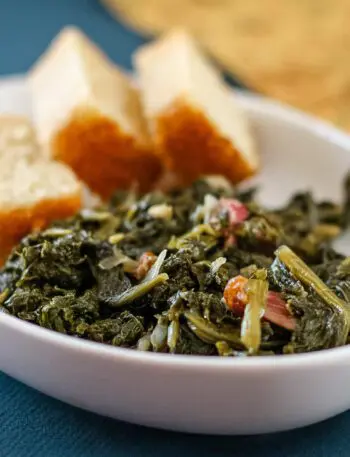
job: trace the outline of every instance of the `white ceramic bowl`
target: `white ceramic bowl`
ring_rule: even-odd
[[[21,321],[5,314],[0,314],[0,369],[11,376],[47,394],[72,404],[100,414],[140,424],[181,431],[222,434],[249,434],[290,429],[314,423],[350,408],[350,347],[303,355],[237,359],[225,359],[217,357],[193,357],[146,353],[116,348],[72,338]],[[350,140],[348,136],[323,123],[288,108],[251,95],[240,95],[241,102],[251,118],[255,128],[263,161],[263,169],[256,181],[261,187],[261,199],[268,204],[280,204],[295,190],[312,189],[318,198],[340,199],[341,194],[341,182],[350,165]],[[29,106],[23,81],[3,82],[0,86],[0,107],[2,111],[29,113]]]

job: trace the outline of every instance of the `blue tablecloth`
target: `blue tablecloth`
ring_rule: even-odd
[[[172,457],[187,456],[288,457],[350,457],[348,432],[350,428],[350,412],[321,424],[294,432],[254,437],[215,437],[186,435],[143,428],[96,416],[61,403],[36,392],[0,373],[0,457],[94,457],[128,456],[132,457],[163,456]],[[131,52],[144,40],[109,17],[97,0],[0,0],[0,75],[26,71],[63,25],[76,24],[88,33],[117,62],[126,68],[131,69]]]

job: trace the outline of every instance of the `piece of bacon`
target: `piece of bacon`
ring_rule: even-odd
[[[229,224],[231,228],[240,223],[245,221],[249,217],[249,212],[245,205],[238,200],[234,199],[224,198],[219,199],[219,209],[227,211],[229,218]]]
[[[284,328],[291,331],[295,330],[296,324],[295,320],[289,311],[287,307],[286,302],[282,299],[280,294],[276,292],[269,291],[267,297],[267,304],[264,315],[264,319],[268,320],[276,325]]]
[[[134,276],[139,280],[143,279],[151,268],[157,259],[157,257],[153,252],[149,251],[148,252],[144,252],[140,257],[138,261],[138,265],[135,272]]]
[[[267,299],[266,306],[263,318],[268,321],[276,325],[291,331],[295,330],[295,320],[288,310],[286,302],[282,299],[280,293],[269,291],[267,295]],[[243,315],[246,306],[248,302],[248,296],[246,290],[248,279],[240,275],[229,280],[224,291],[224,299],[227,306],[233,313],[239,316]]]
[[[223,230],[224,240],[225,238],[224,248],[227,248],[236,245],[236,238],[233,233],[233,229],[240,223],[245,221],[249,215],[247,207],[239,201],[235,199],[221,198],[218,203],[217,207],[215,211],[213,220],[215,220],[217,214],[222,211],[226,211],[228,215],[228,219],[229,225]]]
[[[248,279],[240,275],[230,279],[227,283],[224,290],[224,299],[227,307],[235,314],[239,315],[239,316],[243,315],[245,307],[248,302],[248,296],[246,291],[246,287]]]

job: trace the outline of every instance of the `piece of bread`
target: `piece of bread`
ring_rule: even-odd
[[[118,188],[128,188],[136,182],[141,190],[148,190],[161,172],[161,164],[152,147],[143,114],[138,91],[129,80],[84,34],[74,27],[68,27],[63,30],[36,64],[29,74],[29,83],[31,88],[34,117],[38,131],[39,140],[52,157],[69,165],[82,180],[95,192],[107,199]]]
[[[9,161],[12,156],[14,161],[21,157],[25,156],[29,159],[36,159],[39,150],[35,131],[31,122],[29,119],[23,116],[7,115],[0,115],[0,157],[6,154]]]
[[[0,265],[22,237],[34,230],[43,228],[54,220],[70,216],[74,214],[80,209],[82,200],[82,187],[72,171],[63,164],[52,161],[44,156],[37,147],[34,132],[29,123],[23,119],[9,118],[0,118],[0,254]],[[25,136],[24,131],[30,131],[30,135]],[[25,124],[29,129],[22,128]]]
[[[222,174],[234,183],[238,182],[254,174],[258,167],[258,158],[248,119],[236,101],[231,89],[227,86],[209,60],[203,55],[189,35],[180,30],[174,30],[158,40],[139,49],[134,55],[134,61],[142,94],[144,109],[152,136],[161,159],[167,168],[176,173],[188,183],[202,175],[211,174]]]

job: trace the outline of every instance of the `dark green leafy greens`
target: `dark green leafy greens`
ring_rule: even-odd
[[[340,234],[349,223],[349,179],[346,180],[344,205],[327,202],[317,203],[309,193],[295,195],[284,208],[272,211],[259,206],[252,191],[242,193],[234,189],[216,187],[205,180],[200,180],[187,189],[164,195],[158,191],[140,197],[133,192],[119,192],[102,208],[84,210],[72,218],[57,222],[43,232],[29,235],[15,248],[0,272],[0,307],[2,311],[43,327],[69,335],[111,345],[147,351],[232,357],[250,355],[267,355],[306,352],[340,346],[348,343],[350,322],[350,260],[331,249],[331,241]]]

